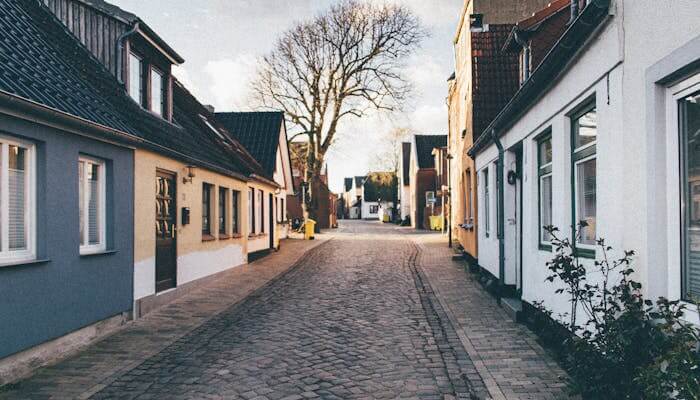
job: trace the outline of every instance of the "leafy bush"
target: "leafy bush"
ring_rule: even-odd
[[[569,297],[570,309],[565,315],[564,326],[570,333],[558,349],[573,380],[573,389],[587,399],[700,399],[700,329],[682,320],[686,305],[660,297],[655,303],[643,297],[640,283],[631,280],[633,251],[625,251],[620,258],[610,259],[609,254],[613,250],[602,238],[597,241],[600,258],[593,262],[593,268],[587,268],[580,260],[576,248],[568,238],[560,238],[556,227],[545,228],[551,233],[555,257],[546,264],[551,273],[546,280],[563,284],[556,292]],[[550,318],[553,313],[539,303],[535,304]],[[576,240],[586,224],[583,220],[577,229]]]

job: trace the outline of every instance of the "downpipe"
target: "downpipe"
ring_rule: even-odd
[[[504,155],[504,149],[502,144],[496,133],[495,128],[491,132],[492,138],[498,150],[497,173],[497,183],[498,187],[497,208],[498,212],[497,225],[497,233],[499,252],[499,285],[497,291],[497,302],[500,306],[502,297],[502,292],[505,285],[505,281],[504,277],[505,271],[505,251],[504,232],[505,228],[504,217]]]

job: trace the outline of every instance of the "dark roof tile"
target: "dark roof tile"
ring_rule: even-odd
[[[447,135],[415,135],[415,139],[417,156],[418,168],[434,168],[434,157],[432,154],[433,149],[446,146],[447,144]]]
[[[268,178],[272,177],[275,169],[276,156],[279,145],[279,137],[284,121],[284,116],[282,112],[228,112],[226,113],[215,113],[216,117],[237,140],[247,149],[263,168]]]

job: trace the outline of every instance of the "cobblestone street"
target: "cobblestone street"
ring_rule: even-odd
[[[522,336],[527,349],[538,346],[523,328],[514,327],[486,296],[470,295],[493,321],[484,326],[497,332],[499,324],[510,327],[495,337],[507,344],[499,354],[503,363],[514,365],[495,372],[478,356],[481,348],[465,347],[464,332],[453,310],[444,309],[441,304],[455,304],[445,299],[438,299],[429,281],[438,271],[420,266],[440,258],[420,243],[422,238],[436,235],[408,235],[414,231],[374,222],[344,222],[331,239],[311,250],[296,267],[235,305],[230,306],[129,368],[115,372],[96,390],[68,395],[60,389],[50,390],[52,380],[60,380],[67,387],[80,372],[71,368],[70,362],[61,363],[20,384],[3,398],[186,399],[291,399],[317,398],[330,399],[404,398],[427,399],[471,398],[554,398],[563,394],[557,377],[562,374],[541,350],[527,352],[526,362],[518,364],[519,348],[506,341]],[[522,367],[514,388],[509,371]],[[133,337],[150,335],[146,330],[131,333]],[[452,271],[448,279],[463,279]],[[529,370],[535,371],[536,378],[527,378]],[[160,321],[161,328],[167,328],[166,318]],[[465,319],[477,323],[480,317]],[[110,351],[120,353],[116,344]],[[459,295],[453,287],[449,295]],[[481,341],[499,347],[500,343]],[[80,364],[90,368],[89,360]],[[512,347],[516,353],[506,354]],[[482,312],[473,307],[470,312]]]

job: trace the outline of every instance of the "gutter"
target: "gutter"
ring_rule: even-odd
[[[497,233],[499,253],[499,287],[497,293],[497,301],[500,306],[502,295],[502,291],[505,285],[505,240],[504,195],[504,149],[500,140],[496,134],[496,130],[492,130],[491,135],[498,150],[497,173],[498,196],[497,199]]]
[[[599,27],[608,15],[611,0],[592,0],[569,26],[562,36],[550,50],[544,59],[506,105],[477,139],[468,152],[469,156],[473,158],[497,136],[499,136],[521,116],[533,103],[541,98],[549,87],[561,76],[569,63],[589,38]]]

